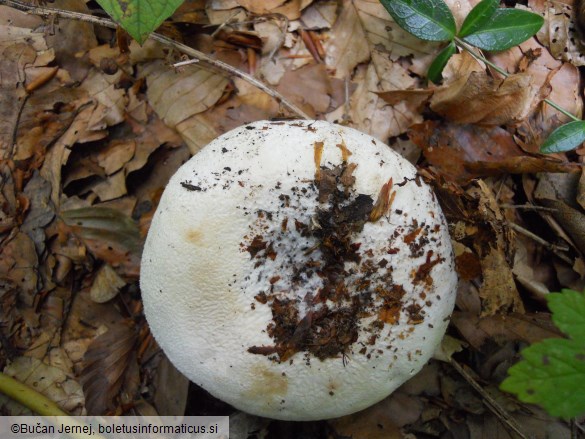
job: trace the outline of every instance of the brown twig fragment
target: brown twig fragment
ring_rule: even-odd
[[[450,359],[450,363],[465,380],[469,384],[481,395],[484,403],[504,425],[515,432],[521,439],[528,439],[528,437],[523,433],[521,428],[513,417],[501,406],[499,402],[488,393],[482,387],[473,376],[472,373],[458,363],[457,361]]]

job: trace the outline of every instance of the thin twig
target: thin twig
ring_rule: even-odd
[[[537,211],[556,212],[557,210],[558,209],[541,206],[528,204],[519,205],[509,204],[501,204],[500,206],[501,208],[510,209],[534,210]]]
[[[570,258],[561,252],[570,250],[568,248],[564,248],[558,245],[552,244],[530,231],[514,223],[510,222],[509,223],[510,228],[521,234],[525,235],[543,246],[554,253],[554,254],[567,263],[572,265],[573,263]]]
[[[470,372],[463,368],[458,362],[453,359],[450,359],[450,363],[465,380],[482,396],[485,405],[508,427],[516,433],[523,439],[529,439],[522,431],[521,428],[513,417],[500,405],[498,401],[482,388]]]
[[[274,98],[286,108],[290,111],[305,119],[311,119],[310,116],[282,95],[252,76],[224,62],[215,59],[204,53],[183,44],[175,41],[163,35],[154,32],[149,35],[150,39],[157,41],[193,58],[203,61],[220,70],[233,76],[243,79]],[[41,7],[34,6],[14,0],[0,0],[0,5],[5,5],[24,12],[44,17],[56,17],[86,22],[114,29],[118,27],[116,23],[109,19],[96,17],[92,15],[53,8]]]

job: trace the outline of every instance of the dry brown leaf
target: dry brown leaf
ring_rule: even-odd
[[[336,0],[324,0],[312,4],[303,11],[300,19],[303,24],[305,29],[310,30],[330,29],[333,26],[337,19],[337,11],[338,5]]]
[[[86,397],[86,407],[88,414],[101,415],[113,410],[117,406],[116,400],[126,379],[126,373],[139,372],[131,367],[132,363],[136,364],[136,349],[137,336],[133,321],[127,320],[118,322],[110,327],[107,332],[94,339],[84,356],[83,362],[84,366],[80,377]],[[129,393],[133,396],[137,389],[125,389]]]
[[[154,387],[152,399],[154,405],[159,413],[164,416],[182,416],[185,412],[187,401],[189,385],[189,380],[177,370],[166,356],[160,355],[160,360],[154,368],[156,375],[153,381],[153,387]]]
[[[496,161],[478,161],[464,164],[466,171],[479,176],[492,176],[508,174],[521,174],[545,172],[560,173],[576,173],[580,172],[581,168],[577,163],[559,160],[551,157],[541,157],[517,156],[515,157],[506,158]]]
[[[411,140],[421,148],[425,157],[439,172],[445,178],[463,183],[482,174],[473,173],[468,165],[477,161],[498,163],[504,160],[524,155],[517,146],[509,132],[499,127],[482,127],[474,125],[463,125],[447,123],[443,123],[436,121],[426,121],[411,127],[408,133]]]
[[[528,0],[528,6],[545,17],[545,24],[539,31],[536,36],[548,48],[553,56],[558,59],[569,62],[575,66],[581,66],[585,65],[584,46],[574,21],[574,11],[570,4],[563,2],[544,2],[541,0]]]
[[[500,311],[510,309],[519,311],[523,311],[523,305],[516,287],[512,273],[504,253],[499,246],[490,248],[487,254],[482,255],[481,264],[483,280],[479,293],[482,300],[482,315],[492,315]]]
[[[339,436],[350,437],[356,439],[402,439],[406,437],[401,431],[400,427],[416,422],[419,418],[422,412],[422,404],[419,399],[398,391],[396,391],[387,398],[372,406],[355,414],[345,416],[328,422]]]
[[[222,75],[196,67],[188,67],[178,72],[167,66],[164,62],[159,60],[147,64],[140,69],[140,75],[146,78],[148,88],[147,93],[149,103],[161,119],[171,128],[176,128],[186,142],[191,142],[192,137],[189,132],[185,132],[185,122],[190,118],[212,107],[220,99],[229,80]]]
[[[480,258],[483,278],[483,282],[479,290],[479,294],[482,299],[482,315],[492,315],[499,311],[507,310],[523,312],[524,308],[513,278],[510,258],[512,243],[512,233],[505,224],[505,220],[491,188],[487,186],[483,180],[477,180],[477,190],[471,189],[467,191],[477,200],[477,213],[488,221],[490,236],[486,237],[478,236],[474,242],[475,249]]]
[[[98,303],[104,303],[112,299],[119,293],[120,289],[126,285],[126,283],[109,264],[104,264],[97,272],[90,289],[90,296],[92,300]]]
[[[100,181],[92,183],[85,187],[84,192],[91,190],[102,202],[112,200],[123,196],[127,194],[126,179],[125,173],[123,171],[119,171],[108,177]]]
[[[16,287],[19,291],[18,300],[30,307],[33,306],[38,287],[38,259],[34,243],[24,232],[18,232],[13,236],[4,241],[0,249],[0,278],[4,285]]]
[[[250,0],[237,0],[238,4],[254,14],[260,15],[272,13],[273,14],[281,14],[285,16],[290,20],[295,20],[299,18],[301,14],[301,10],[309,5],[314,0],[268,0],[264,1]]]
[[[495,79],[482,72],[472,72],[468,75],[463,76],[436,89],[430,101],[431,109],[453,122],[462,124],[471,123],[486,125],[503,125],[520,121],[526,117],[537,102],[538,97],[538,89],[533,86],[531,77],[526,74],[512,75],[502,80]]]
[[[553,285],[555,280],[554,268],[548,260],[542,260],[542,256],[535,242],[523,236],[518,236],[516,240],[516,249],[514,259],[513,272],[517,281],[532,294],[533,297],[544,302],[545,296],[551,292],[547,285]]]
[[[111,175],[121,169],[133,158],[136,148],[136,144],[134,140],[114,140],[109,142],[106,148],[102,149],[97,156],[97,162],[105,171],[107,175]]]
[[[65,411],[74,415],[80,415],[85,414],[83,410],[84,406],[84,395],[80,385],[74,378],[64,372],[60,369],[45,364],[37,359],[29,357],[18,357],[8,366],[4,369],[4,373],[33,388],[47,397],[58,405]],[[0,406],[4,409],[4,413],[8,412],[12,415],[33,415],[30,411],[11,399],[0,393]]]
[[[513,341],[520,340],[530,344],[535,343],[544,339],[554,337],[558,337],[561,335],[557,328],[551,323],[550,318],[547,314],[540,313],[534,314],[519,314],[515,313],[507,314],[496,314],[491,316],[479,317],[470,313],[466,313],[455,311],[452,317],[452,322],[468,343],[475,349],[480,351],[484,343],[489,340],[495,340],[501,343],[508,340]]]
[[[434,93],[434,89],[415,89],[411,90],[406,89],[402,90],[393,90],[376,93],[390,105],[396,105],[402,102],[407,102],[415,108],[420,109],[426,104]]]
[[[533,195],[535,200],[540,204],[546,207],[554,209],[550,214],[560,225],[570,237],[581,252],[585,252],[585,215],[577,202],[577,198],[579,179],[579,175],[551,174],[542,174],[538,176],[538,183]]]
[[[81,90],[85,90],[89,95],[99,103],[92,117],[90,124],[93,130],[101,129],[118,124],[124,120],[124,113],[128,100],[124,89],[117,87],[123,72],[121,71],[113,75],[107,75],[96,69],[92,69],[83,83],[79,86]]]
[[[55,216],[55,209],[50,200],[51,188],[50,184],[35,170],[32,177],[27,183],[23,191],[29,202],[29,207],[24,222],[21,227],[20,230],[28,234],[35,244],[37,254],[44,255],[46,237],[44,228],[52,221]]]
[[[27,94],[24,87],[25,77],[25,67],[33,65],[40,53],[48,50],[43,33],[36,33],[29,29],[0,25],[0,54],[3,61],[0,68],[0,158],[8,159],[16,132],[16,124]],[[46,62],[52,61],[45,58]]]
[[[363,25],[358,15],[356,8],[352,0],[344,0],[342,6],[340,14],[329,34],[329,38],[325,46],[326,55],[325,60],[328,67],[334,70],[334,76],[337,78],[350,78],[356,66],[360,63],[367,61],[370,56],[370,50]]]
[[[400,58],[410,58],[412,63],[408,69],[424,77],[429,66],[440,48],[438,44],[418,39],[397,25],[383,6],[379,0],[352,0],[358,12],[370,49],[377,49],[388,53],[392,61],[396,61]]]
[[[61,212],[61,217],[73,232],[82,239],[90,251],[99,259],[118,269],[121,275],[131,278],[138,278],[139,270],[141,249],[143,241],[136,223],[122,213],[116,210],[97,206],[70,210]]]
[[[80,55],[86,52],[97,45],[97,42],[93,24],[84,22],[79,20],[60,20],[54,24],[53,32],[47,32],[48,36],[47,41],[49,45],[55,52],[57,65],[69,72],[74,81],[83,81],[88,73],[90,67],[90,63]],[[76,0],[56,0],[52,3],[52,7],[70,11],[91,14],[90,10],[84,2],[80,2]],[[64,37],[64,35],[71,35],[76,37],[72,38]]]
[[[281,83],[277,88],[279,92],[299,106],[312,117],[316,117],[320,113],[324,113],[328,110],[331,101],[332,87],[329,76],[323,64],[312,64],[293,71],[287,71],[282,78]]]
[[[377,67],[384,66],[384,68],[379,70],[374,63],[370,63],[365,72],[359,72],[366,76],[358,76],[354,78],[358,83],[358,87],[351,97],[351,104],[349,118],[354,127],[385,142],[388,137],[397,136],[405,132],[412,125],[422,121],[422,116],[411,103],[401,102],[394,106],[389,105],[376,93],[398,88],[397,84],[412,84],[409,80],[403,81],[408,76],[399,64],[386,59],[384,62],[380,61]],[[374,54],[375,59],[379,54]],[[411,77],[410,81],[414,81]]]

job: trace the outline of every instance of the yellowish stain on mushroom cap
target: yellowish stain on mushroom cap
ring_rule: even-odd
[[[268,405],[269,404],[279,403],[288,392],[288,380],[287,376],[270,370],[264,365],[257,365],[252,368],[251,374],[253,377],[247,390],[242,395],[247,398],[264,399]]]

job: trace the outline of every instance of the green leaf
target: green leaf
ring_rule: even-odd
[[[582,341],[585,346],[585,294],[569,289],[565,289],[560,293],[552,293],[547,296],[547,304],[553,314],[552,319],[556,326],[574,340]]]
[[[573,339],[548,339],[532,345],[521,352],[523,359],[508,370],[509,375],[499,387],[503,390],[516,394],[521,401],[538,404],[544,407],[551,415],[566,418],[578,416],[585,413],[585,294],[570,290],[564,290],[560,293],[552,293],[547,298],[552,314],[552,321]]]
[[[552,153],[569,151],[576,148],[585,141],[585,121],[573,121],[561,126],[553,131],[540,148],[541,153]]]
[[[417,37],[424,40],[435,41],[449,41],[454,38],[456,30],[456,26],[454,18],[448,6],[441,0],[381,0],[382,5],[386,8],[398,25],[408,32]]]
[[[502,390],[516,394],[521,401],[538,404],[545,408],[551,415],[569,418],[585,413],[585,346],[573,340],[559,339],[546,339],[527,348],[522,351],[523,360],[508,369],[509,377],[504,380],[500,386]]]
[[[184,0],[96,0],[101,7],[124,29],[136,40],[141,44],[147,39],[149,34],[153,31],[183,3]]]
[[[499,6],[499,0],[483,0],[475,6],[467,16],[464,21],[458,34],[459,37],[464,37],[475,32],[480,30],[488,22]]]
[[[539,15],[527,11],[516,9],[497,9],[487,21],[483,23],[481,28],[463,38],[466,42],[481,49],[489,51],[495,51],[504,50],[519,44],[525,41],[536,33],[544,23],[544,19]]]
[[[456,51],[456,46],[454,41],[451,41],[437,56],[433,61],[429,68],[427,75],[427,78],[434,83],[439,83],[442,78],[441,74],[445,66],[450,58]]]

